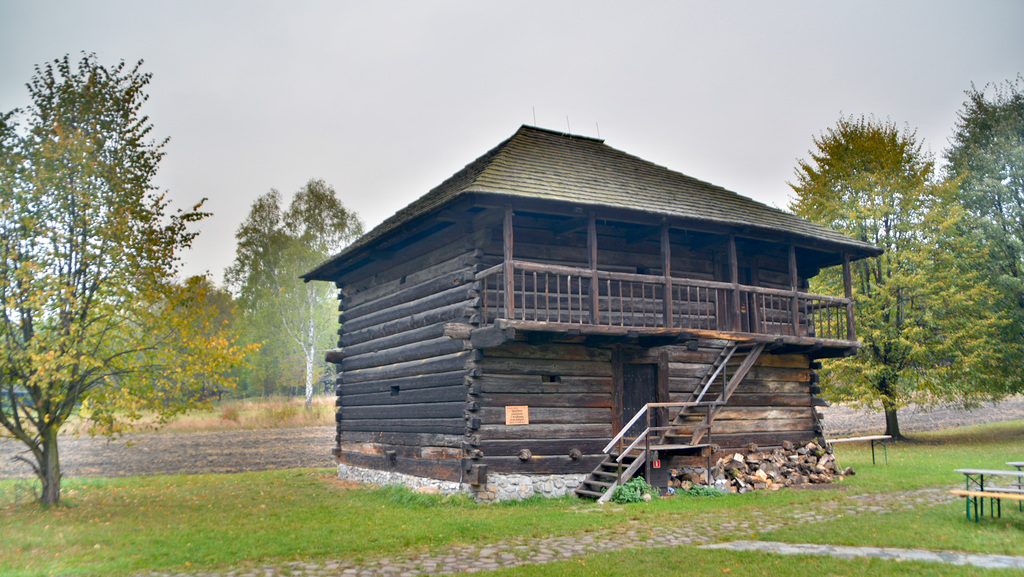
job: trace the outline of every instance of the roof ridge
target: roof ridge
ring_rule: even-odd
[[[535,131],[569,138],[594,141],[600,143],[605,143],[603,138],[577,134],[555,130],[532,125],[522,124],[516,134],[525,131]]]

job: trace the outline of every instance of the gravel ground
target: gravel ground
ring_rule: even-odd
[[[130,435],[116,442],[100,438],[61,437],[61,456],[62,472],[65,477],[105,477],[168,474],[226,473],[304,467],[331,467],[335,464],[330,452],[333,446],[334,427],[326,426],[301,428],[201,433],[171,433]],[[909,433],[997,421],[1024,419],[1024,395],[993,405],[989,405],[970,411],[941,407],[928,411],[912,406],[900,411],[901,431]],[[880,412],[837,406],[822,409],[827,434],[831,437],[883,433],[884,417]],[[13,459],[24,452],[21,443],[8,439],[0,439],[0,478],[31,478],[33,473],[26,463]]]

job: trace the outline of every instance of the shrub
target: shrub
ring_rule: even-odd
[[[644,478],[640,477],[636,477],[615,488],[610,501],[617,503],[632,503],[644,501],[644,495],[656,496],[658,493],[656,489],[646,482]]]

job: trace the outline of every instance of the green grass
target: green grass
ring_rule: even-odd
[[[854,466],[858,474],[844,483],[852,489],[872,492],[915,489],[931,486],[962,486],[964,477],[952,471],[959,468],[985,468],[1006,469],[1005,461],[1024,459],[1024,421],[1008,421],[941,431],[914,434],[907,442],[889,443],[887,467],[882,447],[876,447],[877,465],[872,465],[870,447],[866,444],[836,446],[837,459],[843,467]]]
[[[1012,555],[1024,555],[1024,515],[1013,505],[1004,502],[1002,518],[984,517],[980,523],[966,521],[964,505],[961,500],[947,505],[874,515],[834,518],[826,524],[796,525],[759,535],[758,539],[784,541],[794,543],[813,543],[860,546],[882,546],[939,550],[952,550],[991,554]]]
[[[839,451],[840,462],[859,471],[839,488],[815,491],[760,492],[712,499],[678,497],[631,505],[599,505],[570,498],[481,506],[463,498],[440,498],[398,489],[350,488],[335,480],[332,470],[294,470],[226,475],[166,476],[110,479],[65,479],[63,506],[46,510],[32,503],[27,481],[0,481],[0,576],[49,575],[127,575],[147,571],[205,571],[301,560],[345,559],[370,560],[382,557],[410,557],[456,545],[593,533],[611,536],[637,535],[661,527],[713,528],[728,520],[787,520],[793,508],[824,510],[819,523],[796,523],[761,535],[741,524],[712,533],[717,539],[750,538],[856,545],[878,545],[1010,554],[1024,552],[1024,514],[1007,505],[1002,520],[965,521],[962,502],[901,512],[832,517],[828,506],[854,493],[884,493],[928,487],[960,487],[964,480],[952,469],[964,467],[1001,467],[1005,460],[1024,458],[1024,420],[917,436],[913,441],[891,445],[888,464],[871,465],[868,447],[844,445]],[[641,550],[621,557],[596,555],[558,564],[514,570],[529,575],[649,574],[660,566],[663,574],[684,563],[708,574],[735,566],[735,574],[765,575],[762,559],[777,559],[771,556],[683,549]],[[794,573],[771,571],[772,575],[805,574],[936,574],[902,563],[780,557],[777,564],[804,568]],[[942,566],[943,575],[977,574],[972,571]]]

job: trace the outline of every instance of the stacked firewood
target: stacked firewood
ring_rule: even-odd
[[[841,471],[831,451],[813,442],[800,446],[784,441],[782,447],[760,452],[758,445],[750,445],[745,452],[732,453],[718,459],[712,470],[711,484],[721,490],[736,493],[744,493],[754,490],[777,490],[783,487],[830,483],[834,480],[842,481],[847,476],[855,474],[851,466]],[[692,469],[670,470],[669,487],[686,490],[695,485],[709,485],[706,469]]]

